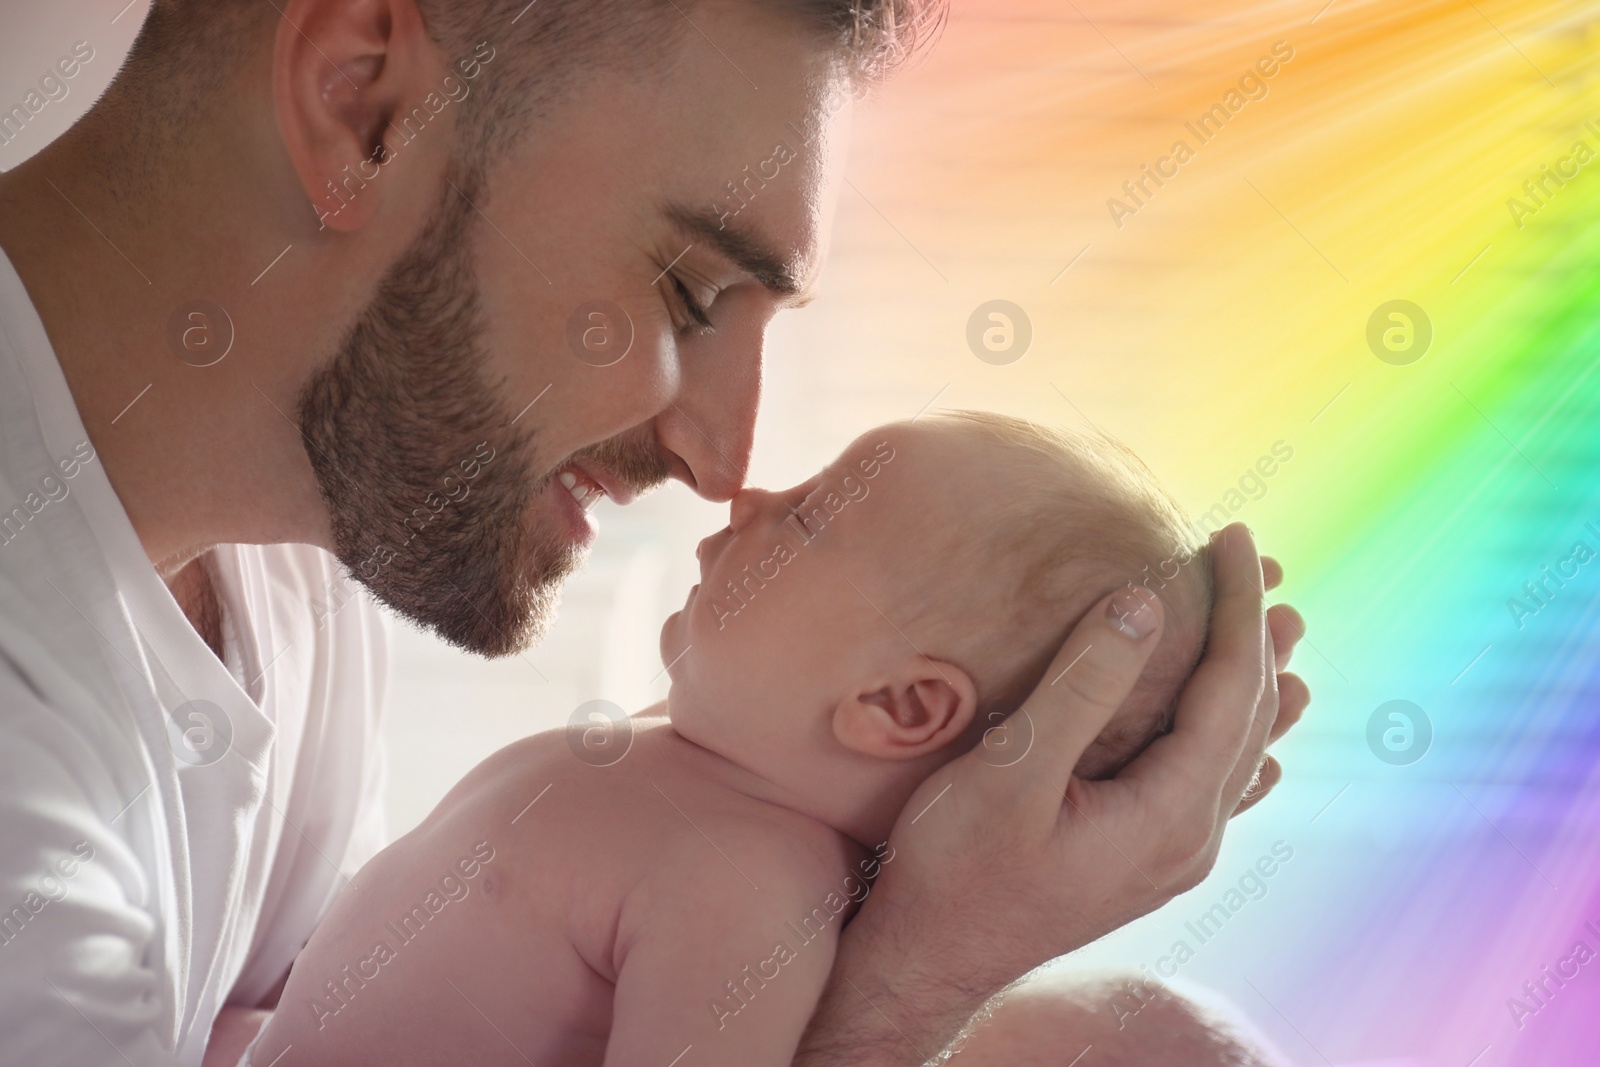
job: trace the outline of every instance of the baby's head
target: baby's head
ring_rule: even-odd
[[[934,768],[979,743],[1029,696],[1072,626],[1105,594],[1128,582],[1143,584],[1162,597],[1165,629],[1140,681],[1076,769],[1085,777],[1108,777],[1170,726],[1175,699],[1202,652],[1211,604],[1211,566],[1205,542],[1136,457],[1107,437],[1053,430],[992,414],[959,412],[880,427],[860,437],[819,475],[783,493],[746,490],[733,499],[729,526],[700,543],[701,583],[662,629],[662,651],[673,681],[667,709],[678,732],[830,813],[840,804],[872,807],[872,826]]]

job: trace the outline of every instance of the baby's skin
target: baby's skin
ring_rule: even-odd
[[[676,735],[665,718],[635,718],[627,756],[607,767],[576,759],[564,732],[541,733],[500,750],[456,785],[424,823],[371,860],[339,898],[295,964],[273,1020],[251,1058],[255,1067],[315,1064],[660,1065],[788,1063],[831,967],[837,935],[879,867],[877,858],[834,830],[765,799],[748,773]],[[625,744],[626,724],[607,743]]]
[[[663,627],[660,650],[673,683],[666,704],[621,723],[537,734],[501,750],[466,775],[420,826],[375,857],[343,892],[295,963],[277,1010],[252,1055],[254,1067],[365,1063],[749,1067],[788,1065],[832,966],[838,934],[894,852],[885,842],[907,799],[928,774],[982,738],[975,665],[962,663],[929,615],[955,615],[953,633],[971,632],[969,611],[930,611],[924,589],[933,574],[943,604],[951,584],[949,534],[992,520],[992,500],[1006,491],[1003,458],[964,434],[930,420],[872,430],[815,477],[782,493],[746,490],[732,500],[729,525],[699,545],[701,581]],[[1109,588],[1083,588],[1059,605],[1067,625]],[[1183,644],[1185,630],[1175,603],[1162,641]],[[1190,663],[1195,649],[1171,653]]]

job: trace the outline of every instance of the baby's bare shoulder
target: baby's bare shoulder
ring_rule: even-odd
[[[593,728],[549,730],[513,742],[482,761],[450,790],[425,822],[435,824],[457,821],[543,829],[542,837],[564,828],[590,852],[623,849],[644,840],[677,850],[680,838],[693,838],[705,845],[704,834],[714,828],[724,837],[779,839],[826,855],[833,832],[810,818],[741,794],[714,775],[703,773],[692,746],[676,735],[665,718],[626,719],[603,744],[591,736]]]
[[[659,820],[650,820],[650,780],[660,777],[658,746],[650,741],[651,730],[632,727],[633,720],[624,720],[621,730],[604,748],[576,729],[551,729],[513,742],[483,760],[451,789],[428,818],[432,823],[461,818],[534,832],[545,839],[563,827],[592,849],[602,849],[620,829]]]
[[[640,808],[650,808],[665,821],[659,830],[673,845],[660,851],[650,868],[641,872],[648,892],[643,895],[661,904],[670,900],[706,914],[708,900],[736,905],[743,896],[757,893],[769,903],[819,900],[856,865],[860,848],[834,829],[803,813],[751,796],[712,775],[700,773],[696,759],[676,760],[671,749],[690,744],[671,733],[658,737],[665,752],[650,765],[650,776],[638,794]]]
[[[491,827],[542,866],[556,860],[589,887],[601,878],[625,890],[648,883],[651,897],[684,894],[701,899],[726,883],[819,898],[857,867],[863,851],[838,832],[808,816],[746,795],[717,774],[705,772],[707,755],[677,735],[665,719],[634,718],[605,747],[573,730],[546,731],[512,743],[483,761],[442,800],[426,823],[457,838],[469,823],[479,835]]]

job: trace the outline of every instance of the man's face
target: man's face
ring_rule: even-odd
[[[595,531],[589,511],[602,494],[621,503],[673,476],[711,500],[729,499],[743,484],[752,443],[764,330],[776,310],[804,301],[818,269],[846,95],[825,57],[788,20],[741,1],[698,5],[670,43],[664,63],[630,75],[597,70],[577,76],[568,95],[550,102],[517,146],[480,172],[458,162],[423,233],[394,266],[334,360],[308,383],[299,406],[308,452],[329,508],[339,559],[389,606],[461,647],[489,655],[517,651],[543,635],[561,582],[581,562]]]

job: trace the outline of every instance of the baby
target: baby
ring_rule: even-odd
[[[1077,618],[1109,591],[1132,581],[1160,590],[1167,624],[1143,677],[1076,769],[1085,777],[1109,776],[1170,725],[1175,697],[1203,650],[1212,570],[1201,539],[1139,461],[1108,439],[1051,431],[992,414],[956,413],[891,425],[866,433],[817,476],[781,494],[747,489],[732,500],[729,526],[699,544],[701,582],[663,626],[660,648],[672,682],[667,703],[631,719],[539,734],[504,748],[466,775],[421,825],[372,859],[338,900],[294,965],[276,1013],[250,1056],[256,1067],[323,1064],[788,1065],[831,968],[838,934],[894,851],[885,841],[905,802],[930,771],[982,743],[996,774],[1026,755],[1026,726],[1004,722],[1032,690]]]

